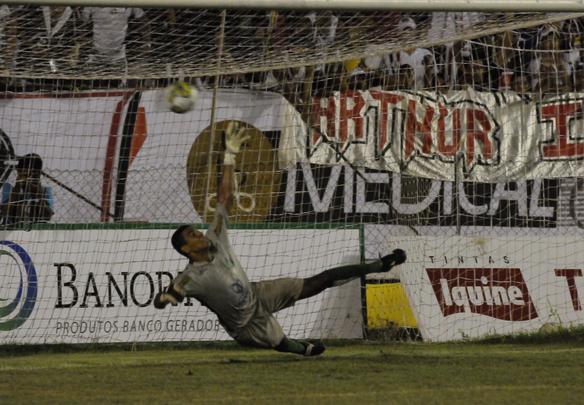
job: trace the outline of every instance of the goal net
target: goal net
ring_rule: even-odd
[[[286,334],[296,338],[357,338],[418,329],[427,340],[444,340],[537,330],[549,324],[576,325],[582,322],[580,294],[584,294],[579,243],[584,149],[581,133],[582,101],[582,14],[540,13],[282,11],[4,6],[0,8],[1,92],[0,117],[0,179],[2,187],[2,229],[0,233],[0,343],[59,343],[228,340],[213,313],[193,299],[158,312],[151,300],[186,266],[186,260],[173,250],[168,239],[179,224],[191,222],[203,230],[214,216],[223,147],[221,134],[229,121],[243,123],[250,138],[236,160],[235,204],[230,217],[230,240],[251,281],[290,277],[308,277],[338,265],[374,260],[400,246],[409,254],[408,262],[391,273],[371,275],[324,292],[276,314]],[[165,86],[183,79],[199,92],[194,108],[183,114],[171,113],[165,97]],[[40,172],[40,181],[23,188],[23,166]]]

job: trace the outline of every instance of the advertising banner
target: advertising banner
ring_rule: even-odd
[[[559,325],[566,327],[584,324],[584,313],[581,306],[584,302],[583,247],[575,238],[557,236],[544,238],[533,236],[499,237],[495,238],[453,236],[447,237],[413,237],[392,241],[408,253],[408,260],[401,268],[401,282],[405,287],[423,339],[430,341],[443,341],[479,338],[488,336],[537,331],[543,328]]]
[[[456,183],[445,181],[404,177],[398,173],[360,169],[359,172],[346,165],[324,166],[303,162],[285,172],[285,188],[280,195],[278,202],[273,209],[269,221],[304,222],[322,222],[331,221],[365,223],[399,224],[414,220],[417,225],[432,226],[452,226],[458,223],[462,226],[487,226],[552,228],[557,226],[559,214],[560,190],[561,181],[557,179],[524,180],[498,183]],[[564,198],[566,206],[570,196],[569,192]],[[568,216],[568,209],[563,214]]]
[[[298,150],[307,150],[306,159],[314,164],[327,165],[342,164],[401,173],[411,176],[454,181],[457,177],[463,180],[491,183],[515,180],[583,176],[584,138],[583,99],[581,94],[568,94],[562,97],[537,100],[522,98],[513,92],[503,93],[477,92],[470,88],[468,90],[451,92],[446,95],[429,92],[382,91],[375,90],[338,93],[314,102],[312,114],[313,128],[301,130],[291,128]],[[297,154],[292,153],[286,159],[287,164],[297,164]]]
[[[511,169],[504,178],[475,174],[488,169],[477,163],[465,179],[479,181],[455,183],[451,180],[453,159],[428,159],[420,153],[407,165],[393,165],[394,147],[400,133],[392,133],[392,146],[376,158],[373,140],[379,138],[382,126],[369,125],[363,143],[351,141],[359,134],[350,115],[343,123],[348,125],[342,138],[331,138],[322,131],[334,115],[315,109],[314,114],[325,114],[318,121],[320,130],[309,137],[297,111],[279,94],[238,89],[218,91],[215,119],[219,126],[229,120],[243,122],[251,128],[249,150],[242,153],[238,167],[238,197],[234,212],[238,222],[357,222],[398,224],[414,219],[417,225],[462,226],[552,227],[576,224],[583,215],[582,185],[569,178],[538,178],[530,179],[529,167],[515,180]],[[43,184],[52,188],[55,212],[50,223],[80,223],[109,222],[114,218],[137,222],[204,222],[203,211],[214,199],[216,166],[207,160],[212,99],[211,92],[201,91],[194,109],[184,114],[169,112],[162,89],[141,92],[93,92],[54,96],[24,95],[0,101],[0,182],[14,182],[14,157],[36,152],[43,158]],[[529,143],[553,130],[551,123],[521,126],[522,130],[514,134],[519,118],[536,121],[537,104],[500,93],[462,93],[452,98],[475,97],[476,105],[492,107],[489,117],[496,117],[499,127],[496,138],[502,146],[503,134],[515,140],[514,149],[529,148]],[[402,98],[427,106],[447,101],[426,94],[400,93]],[[425,176],[433,171],[443,173],[433,179],[404,176],[412,168],[420,167],[418,161],[436,168],[418,175]],[[572,175],[578,164],[568,159],[558,159],[545,165],[560,165],[563,177]],[[430,136],[420,138],[418,130],[414,139],[434,139],[441,127],[440,118],[428,115]],[[379,102],[377,93],[360,92],[358,96],[374,105]],[[564,130],[576,131],[580,115],[570,119]],[[326,108],[338,107],[339,100],[347,100],[337,95]],[[509,156],[514,165],[522,163],[521,154]],[[397,98],[384,96],[387,103]],[[530,156],[539,156],[534,148]],[[512,153],[501,146],[498,150]]]
[[[86,230],[13,232],[0,243],[0,344],[91,343],[164,341],[197,341],[230,339],[219,324],[215,315],[196,301],[188,298],[176,307],[170,306],[163,310],[156,310],[152,304],[155,295],[186,267],[187,261],[172,249],[169,242],[173,230],[147,229],[135,230]],[[359,230],[251,230],[229,230],[233,246],[251,282],[282,277],[308,277],[333,266],[359,262]],[[317,338],[359,338],[362,333],[362,323],[359,281],[357,280],[304,301],[275,315],[290,337]]]
[[[186,114],[171,113],[165,101],[163,89],[142,92],[124,91],[47,95],[23,94],[0,101],[0,187],[4,181],[14,182],[16,157],[31,153],[39,154],[43,161],[43,184],[52,188],[55,205],[52,223],[109,222],[115,215],[128,221],[169,222],[203,222],[201,216],[206,200],[206,196],[193,196],[194,180],[187,177],[187,168],[199,168],[197,180],[213,177],[214,167],[205,162],[198,152],[208,149],[208,138],[199,136],[208,132],[211,122],[212,91],[200,91],[195,108]],[[253,204],[255,211],[247,214],[259,223],[266,215],[273,195],[278,192],[280,184],[277,155],[280,130],[294,117],[294,108],[279,94],[236,89],[227,91],[219,91],[214,118],[217,123],[233,120],[246,124],[254,130],[250,155],[253,160],[243,175],[253,192],[245,191],[252,200],[240,199],[243,210],[247,209],[246,203]]]

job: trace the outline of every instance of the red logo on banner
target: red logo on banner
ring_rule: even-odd
[[[338,98],[334,96],[330,96],[326,98],[314,98],[312,106],[312,116],[311,121],[313,124],[311,140],[311,144],[315,149],[322,142],[330,141],[338,146],[338,152],[340,153],[346,149],[351,143],[362,143],[366,142],[366,120],[365,101],[360,91],[350,91],[339,95]]]
[[[430,268],[426,270],[434,292],[444,316],[465,312],[478,314],[509,321],[525,321],[539,317],[538,316],[519,268]]]
[[[395,141],[402,142],[400,147],[401,159],[407,163],[419,157],[425,159],[438,159],[444,162],[454,163],[457,153],[462,153],[464,157],[464,167],[469,172],[477,165],[497,165],[500,159],[498,134],[500,127],[494,116],[484,104],[466,100],[450,102],[443,98],[436,100],[417,94],[398,94],[382,91],[372,90],[367,92],[353,91],[333,95],[326,98],[313,98],[310,122],[312,126],[310,140],[310,154],[314,153],[323,143],[335,150],[337,160],[355,158],[343,156],[352,145],[375,143],[366,151],[372,156],[360,156],[360,158],[380,159]]]
[[[538,112],[538,122],[543,123],[550,123],[551,134],[551,139],[542,143],[541,151],[543,160],[556,160],[580,158],[584,157],[584,144],[581,137],[578,126],[574,124],[583,118],[583,100],[562,101],[558,101],[543,105]]]
[[[498,163],[500,158],[498,149],[499,145],[498,134],[499,126],[489,110],[483,106],[467,101],[447,104],[439,103],[432,105],[410,98],[407,105],[407,119],[405,127],[403,158],[409,161],[419,156],[431,159],[438,158],[444,161],[454,162],[455,155],[459,152],[463,153],[466,171],[470,173],[476,164],[487,165],[494,165]],[[434,121],[438,122],[434,128]]]

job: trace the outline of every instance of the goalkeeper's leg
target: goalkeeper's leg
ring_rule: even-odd
[[[395,249],[392,253],[383,257],[376,261],[364,264],[342,266],[328,270],[309,278],[304,279],[304,283],[302,291],[298,299],[304,299],[315,295],[330,287],[335,286],[370,273],[386,272],[395,266],[406,262],[406,255],[404,251],[400,249]]]

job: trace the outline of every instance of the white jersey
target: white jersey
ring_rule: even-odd
[[[144,15],[144,11],[139,8],[130,8],[86,7],[83,11],[84,18],[93,21],[93,45],[100,57],[105,57],[115,62],[125,58],[126,54],[125,42],[128,25],[128,19],[131,17],[140,18]]]
[[[402,65],[408,65],[412,67],[414,71],[414,78],[415,80],[414,85],[415,89],[422,89],[424,86],[424,78],[426,67],[423,62],[425,57],[429,55],[434,59],[433,54],[430,50],[423,48],[416,48],[413,53],[409,53],[404,51],[400,51],[397,55],[396,61],[397,63],[396,69],[397,68]]]
[[[460,34],[485,20],[485,14],[480,12],[433,12],[429,29],[428,30],[428,39],[432,41],[447,39]],[[448,43],[447,46],[452,46],[453,43]]]
[[[53,20],[51,11],[52,7],[41,7],[42,12],[43,16],[43,20],[45,25],[45,32],[43,33],[43,37],[52,42],[53,38],[57,38],[63,34],[63,28],[69,21],[73,15],[73,11],[71,7],[66,7],[60,16],[54,20]]]
[[[227,224],[228,214],[223,205],[217,204],[214,224],[207,231],[206,236],[212,243],[216,249],[211,262],[204,262],[190,263],[177,279],[181,281],[188,296],[195,298],[217,315],[221,323],[230,335],[235,336],[239,329],[243,328],[250,320],[256,311],[257,301],[254,291],[242,267],[232,249],[227,236]],[[220,224],[220,230],[218,234],[214,231]],[[189,279],[186,283],[185,278]]]
[[[0,49],[3,49],[6,44],[6,37],[5,30],[10,16],[13,11],[10,7],[6,5],[2,5],[0,8]],[[4,64],[4,58],[3,52],[0,52],[0,64]],[[7,66],[7,68],[11,68],[11,66]]]
[[[11,10],[9,6],[5,5],[1,5],[3,6],[0,6],[0,32],[2,35],[2,39],[4,34],[4,30],[8,20],[8,18],[11,14]]]
[[[539,83],[540,79],[542,64],[542,60],[540,55],[532,59],[529,64],[527,69],[530,75],[531,79],[531,85],[532,89],[536,89]],[[562,55],[561,60],[559,57],[558,64],[552,65],[559,75],[564,73],[568,75],[568,76],[572,75],[572,64],[569,63],[570,54],[566,52]]]

